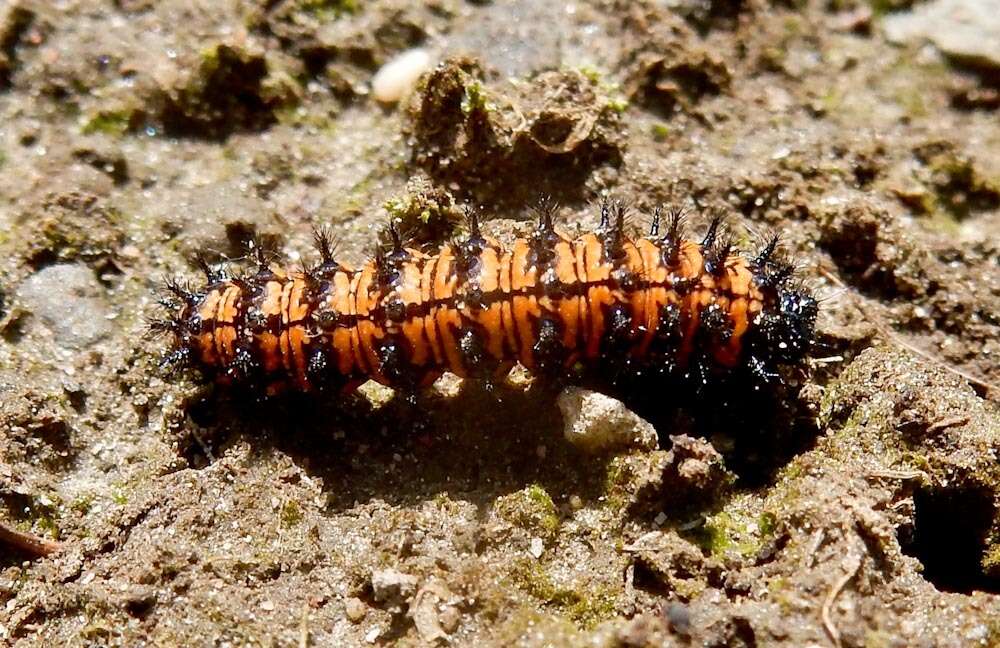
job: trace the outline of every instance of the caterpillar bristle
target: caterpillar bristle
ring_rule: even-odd
[[[700,245],[703,252],[713,247],[715,244],[721,226],[723,222],[723,217],[720,215],[714,215]]]
[[[559,204],[550,196],[541,196],[536,205],[531,208],[536,215],[538,223],[537,228],[539,232],[547,234],[554,231],[554,215],[559,211]]]
[[[321,259],[321,264],[335,264],[335,254],[337,243],[330,232],[327,229],[313,226],[312,231],[312,235],[314,246]]]

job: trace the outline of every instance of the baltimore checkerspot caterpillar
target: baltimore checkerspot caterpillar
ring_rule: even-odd
[[[552,205],[539,207],[539,222],[532,234],[505,246],[481,233],[476,212],[471,209],[467,235],[430,253],[407,247],[390,224],[390,241],[358,269],[338,263],[328,237],[316,235],[319,263],[299,271],[278,267],[257,247],[256,267],[238,276],[204,265],[208,284],[197,290],[169,281],[164,305],[169,315],[153,323],[153,329],[171,333],[175,343],[165,362],[193,364],[217,380],[268,394],[284,391],[350,390],[370,379],[403,390],[418,390],[446,372],[488,380],[503,375],[517,362],[535,374],[571,380],[584,375],[609,377],[661,375],[701,386],[732,373],[746,374],[757,387],[775,378],[779,366],[799,364],[811,348],[817,300],[793,278],[793,266],[777,258],[777,236],[770,239],[751,256],[738,252],[715,218],[700,242],[685,238],[680,210],[655,210],[648,236],[633,238],[626,233],[626,206],[611,200],[602,204],[599,230],[571,239],[554,228]]]

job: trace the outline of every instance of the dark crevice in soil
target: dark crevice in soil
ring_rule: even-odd
[[[0,339],[12,345],[20,342],[24,335],[25,323],[25,318],[19,316],[19,312],[15,311],[10,314],[10,318],[5,320],[0,321]]]
[[[750,620],[744,617],[735,615],[728,618],[720,619],[709,628],[709,634],[717,637],[703,644],[710,647],[745,648],[753,648],[757,646],[756,634]]]
[[[222,141],[234,133],[264,131],[277,121],[277,112],[292,98],[270,92],[265,86],[269,71],[267,63],[263,56],[248,53],[239,48],[221,45],[205,55],[196,77],[186,86],[174,92],[162,92],[154,98],[152,111],[139,111],[129,122],[130,131],[142,130],[151,125],[161,127],[167,135],[184,138]]]
[[[17,50],[22,38],[35,20],[35,13],[23,7],[13,7],[7,17],[6,25],[0,24],[0,90],[8,88],[12,85],[12,77],[14,70],[17,66]]]
[[[796,456],[812,448],[817,436],[814,416],[797,396],[794,388],[785,384],[774,384],[768,389],[755,390],[750,383],[735,379],[703,391],[683,390],[674,385],[653,384],[648,380],[644,389],[631,388],[615,394],[631,409],[654,425],[660,435],[661,447],[670,448],[669,435],[686,434],[710,440],[725,458],[727,468],[735,473],[739,488],[756,488],[772,482],[777,472]]]
[[[178,441],[178,452],[187,463],[190,468],[198,470],[208,467],[218,459],[223,450],[223,446],[233,437],[225,426],[216,427],[219,421],[219,410],[218,403],[213,397],[192,402],[187,410],[187,415],[191,422],[203,429],[209,428],[215,433],[210,436],[205,436],[193,431],[185,435],[183,439]]]
[[[967,594],[977,590],[1000,593],[1000,577],[988,575],[984,570],[982,561],[990,529],[997,513],[991,492],[986,487],[961,487],[957,488],[925,488],[914,493],[915,519],[911,537],[902,542],[904,552],[920,560],[924,568],[923,576],[939,590]]]
[[[636,589],[658,597],[669,598],[673,592],[664,579],[654,572],[647,563],[641,560],[636,560],[633,564],[634,568],[633,573],[633,585]]]
[[[702,0],[691,3],[681,3],[676,10],[703,36],[716,29],[732,30],[737,27],[740,14],[746,12],[750,3],[746,0]]]
[[[869,213],[849,212],[823,231],[819,244],[830,255],[846,282],[868,295],[891,300],[900,296],[892,268],[888,268],[879,260],[878,247],[880,240],[880,230],[883,225],[877,217]]]

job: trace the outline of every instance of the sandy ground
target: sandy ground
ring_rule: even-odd
[[[295,0],[13,1],[0,3],[0,524],[60,546],[48,557],[0,544],[0,641],[20,645],[258,645],[933,646],[1000,645],[1000,430],[995,385],[1000,377],[1000,65],[977,35],[949,45],[903,22],[957,2],[727,0],[531,2]],[[740,411],[622,395],[626,406],[519,378],[492,391],[446,379],[420,400],[420,416],[383,388],[333,402],[246,405],[188,375],[168,377],[156,367],[165,342],[142,335],[164,276],[196,278],[199,253],[213,262],[241,256],[246,239],[260,236],[293,263],[310,258],[310,225],[329,225],[349,262],[365,259],[390,214],[406,221],[416,242],[438,240],[456,231],[462,202],[482,205],[490,233],[505,238],[531,229],[530,208],[542,193],[559,200],[561,227],[573,234],[596,224],[595,201],[606,194],[625,197],[638,215],[661,203],[685,206],[697,230],[711,211],[722,211],[745,242],[774,230],[822,301],[814,359],[776,393]],[[425,47],[435,68],[399,106],[372,100],[371,78],[386,61],[413,47]],[[618,443],[596,452],[564,439],[564,425],[580,401],[592,426],[616,427]]]

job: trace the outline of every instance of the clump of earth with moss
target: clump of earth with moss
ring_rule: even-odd
[[[1000,641],[1000,391],[1000,91],[996,20],[967,0],[673,2],[588,0],[569,5],[513,0],[213,2],[126,0],[65,5],[16,0],[0,8],[0,643],[16,645],[228,645],[819,646],[997,645]],[[669,393],[595,395],[515,374],[491,386],[445,377],[413,403],[374,384],[339,399],[248,403],[191,375],[161,372],[162,341],[145,335],[164,277],[196,282],[198,261],[238,263],[251,239],[293,266],[312,263],[312,228],[329,229],[342,262],[357,265],[372,254],[390,220],[420,249],[463,234],[468,210],[477,210],[484,233],[503,241],[530,232],[541,196],[559,204],[556,224],[571,236],[595,227],[600,198],[628,200],[636,233],[658,204],[683,208],[694,237],[716,212],[746,245],[774,231],[821,306],[812,358],[771,393],[678,403]],[[382,66],[417,47],[433,62],[398,105],[372,100],[371,79]]]

